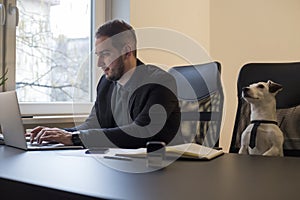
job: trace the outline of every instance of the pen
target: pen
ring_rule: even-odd
[[[111,159],[120,160],[131,161],[132,159],[126,157],[114,156],[103,156],[103,158],[107,159]]]

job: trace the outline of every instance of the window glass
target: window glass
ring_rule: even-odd
[[[76,94],[76,101],[83,102],[87,102],[91,100],[91,68],[89,58],[91,50],[91,26],[92,22],[91,15],[91,0],[18,0],[17,3],[19,10],[19,23],[16,32],[16,88],[20,102],[74,102],[74,94]]]

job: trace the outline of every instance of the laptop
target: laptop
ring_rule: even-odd
[[[22,120],[18,101],[16,91],[9,91],[7,92],[0,92],[0,124],[5,144],[5,145],[14,147],[25,150],[49,150],[72,149],[83,149],[83,146],[70,146],[64,145],[60,143],[55,143],[55,144],[46,142],[41,144],[33,143],[32,144],[28,141],[26,139],[25,135],[25,131]]]

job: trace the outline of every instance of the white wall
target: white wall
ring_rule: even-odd
[[[130,0],[106,0],[106,3],[110,3],[111,11],[111,16],[108,17],[122,19],[125,21],[129,23],[130,21]]]
[[[300,14],[300,0],[225,0],[189,0],[185,1],[181,0],[130,0],[130,21],[133,26],[138,28],[152,26],[169,28],[180,32],[194,39],[205,48],[213,59],[221,62],[222,66],[222,78],[224,86],[226,103],[225,107],[224,124],[220,142],[221,146],[226,150],[229,148],[237,104],[236,93],[236,83],[239,70],[244,63],[259,61],[264,62],[269,61],[273,62],[278,61],[300,61],[300,28],[299,24]],[[147,62],[156,62],[163,63],[170,66],[179,65],[182,60],[172,59],[167,55],[165,56],[161,53],[151,55],[149,52],[142,52],[143,59]]]
[[[201,45],[208,51],[209,49],[209,21],[207,20],[209,17],[209,0],[191,0],[187,1],[179,0],[131,0],[130,9],[130,21],[133,26],[137,28],[150,27],[157,27],[171,29],[185,35]],[[171,66],[184,64],[188,63],[185,60],[173,55],[170,53],[162,51],[144,50],[139,52],[139,57],[143,59],[145,62],[156,63],[163,65]],[[153,41],[162,39],[158,37],[153,37]],[[174,41],[176,44],[178,41]]]
[[[210,7],[210,52],[211,56],[222,63],[222,71],[223,83],[225,87],[225,97],[227,101],[225,110],[224,133],[222,140],[222,144],[226,149],[230,144],[231,134],[233,129],[237,100],[236,84],[239,71],[243,64],[250,62],[278,62],[300,61],[300,0],[294,0],[228,0],[224,1],[220,0],[211,0]]]

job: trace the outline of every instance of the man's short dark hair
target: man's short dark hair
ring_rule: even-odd
[[[122,20],[113,20],[107,22],[98,28],[98,29],[95,35],[97,39],[101,37],[108,37],[112,39],[112,45],[118,49],[121,50],[126,44],[130,43],[132,45],[129,45],[133,48],[132,51],[134,52],[134,56],[136,56],[136,35],[134,29],[128,24]]]

